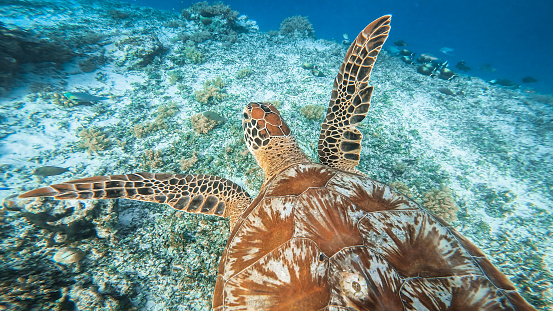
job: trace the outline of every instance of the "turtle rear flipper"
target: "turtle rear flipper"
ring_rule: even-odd
[[[354,171],[359,162],[362,134],[355,126],[365,118],[369,108],[373,87],[368,85],[371,70],[382,47],[389,33],[391,16],[387,15],[380,18],[371,23],[359,34],[346,53],[345,59],[336,77],[326,117],[321,127],[318,149],[319,160],[323,164],[348,171]]]
[[[231,218],[231,228],[244,209],[251,203],[251,198],[240,186],[227,179],[215,176],[203,175],[135,173],[135,174],[100,176],[74,180],[37,189],[21,194],[18,198],[43,197],[52,197],[59,200],[74,199],[107,199],[124,198],[134,200],[167,204],[176,209],[192,213],[198,213]]]

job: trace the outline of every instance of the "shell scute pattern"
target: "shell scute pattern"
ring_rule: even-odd
[[[427,279],[410,279],[404,285],[402,291],[402,298],[406,307],[412,310],[430,311],[439,310],[496,310],[506,311],[515,310],[507,298],[491,284],[488,279],[482,276],[470,275],[469,276]]]
[[[309,188],[313,188],[324,187],[327,183],[336,173],[336,171],[329,168],[321,167],[315,167],[308,165],[302,165],[300,166],[293,166],[281,172],[276,176],[272,180],[266,187],[266,196],[298,195],[302,193]]]
[[[301,310],[320,309],[327,305],[330,295],[327,279],[328,262],[319,260],[320,251],[315,243],[308,239],[292,239],[273,251],[242,271],[227,282],[223,293],[226,307],[231,310],[236,307],[240,309],[247,305],[252,310],[263,310],[267,309],[278,310]]]
[[[405,211],[397,212],[393,211],[378,213],[370,213],[359,223],[359,228],[363,235],[366,247],[379,254],[389,262],[403,277],[440,277],[450,275],[481,274],[480,270],[466,250],[463,249],[454,236],[449,230],[436,221],[426,212],[420,211]]]
[[[367,212],[387,210],[418,210],[417,204],[410,200],[405,196],[392,190],[391,188],[384,184],[360,175],[349,174],[341,172],[329,181],[327,187],[341,194],[346,197],[357,207]]]
[[[385,260],[371,252],[366,247],[352,247],[343,250],[330,259],[329,274],[329,279],[331,286],[331,304],[339,306],[350,307],[357,309],[380,310],[403,310],[402,300],[398,294],[402,284],[402,279],[390,266]],[[372,277],[374,275],[379,277]]]
[[[513,304],[521,296],[511,291],[512,285],[493,265],[481,265],[480,260],[488,261],[483,257],[475,257],[471,254],[482,255],[479,250],[450,227],[409,199],[388,186],[361,175],[345,172],[315,163],[300,163],[287,168],[266,182],[260,194],[263,198],[254,207],[247,210],[231,235],[228,246],[222,259],[216,290],[223,297],[214,299],[214,308],[230,310],[241,305],[253,306],[257,309],[286,310],[344,310],[348,308],[364,310],[439,310],[445,306],[456,306],[452,310],[514,310]],[[313,182],[302,183],[302,174],[308,174]],[[521,299],[522,310],[526,303]]]
[[[288,241],[292,238],[294,232],[292,214],[292,209],[297,199],[296,197],[273,197],[262,200],[251,212],[241,225],[241,230],[237,231],[229,241],[227,249],[237,250],[232,255],[226,259],[226,263],[227,267],[224,272],[224,277],[228,279],[245,268],[257,261],[271,251]]]
[[[295,226],[295,237],[303,237],[308,238],[316,242],[326,256],[331,257],[339,251],[345,246],[363,245],[363,240],[357,227],[357,223],[360,213],[356,213],[355,207],[346,199],[338,194],[331,192],[325,188],[310,188],[300,195],[297,202],[294,216]]]

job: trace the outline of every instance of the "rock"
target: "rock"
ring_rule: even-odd
[[[119,49],[120,51],[114,55],[116,64],[120,66],[124,66],[130,69],[137,69],[145,66],[152,62],[154,58],[162,53],[163,47],[158,38],[154,35],[140,35],[138,36],[132,36],[120,41],[115,44]]]

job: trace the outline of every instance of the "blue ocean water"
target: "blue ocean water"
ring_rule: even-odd
[[[498,79],[507,79],[522,85],[524,89],[533,89],[542,93],[553,93],[553,31],[553,21],[550,17],[553,13],[553,2],[544,0],[511,1],[489,0],[442,1],[436,0],[414,1],[391,0],[381,1],[347,0],[337,1],[323,0],[295,1],[291,0],[277,1],[225,0],[225,4],[256,21],[262,31],[278,30],[280,22],[285,18],[295,15],[307,16],[313,25],[318,38],[342,40],[342,36],[345,32],[353,39],[360,30],[376,17],[386,14],[393,14],[393,27],[388,44],[400,39],[406,41],[409,49],[419,54],[428,52],[449,62],[452,68],[459,60],[465,60],[467,65],[473,69],[467,75],[482,77],[487,80]],[[168,10],[180,10],[198,1],[175,0],[171,1],[140,0],[132,1],[127,2]],[[539,81],[533,83],[522,84],[522,77],[531,76]],[[439,51],[444,47],[452,48],[453,52],[446,55]]]

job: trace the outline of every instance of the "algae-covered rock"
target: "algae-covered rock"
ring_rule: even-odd
[[[152,34],[144,35],[131,36],[115,43],[119,50],[120,51],[115,53],[115,63],[120,66],[124,66],[130,69],[138,69],[151,63],[155,57],[161,54],[163,50],[163,45],[156,36]]]
[[[74,55],[70,48],[61,43],[62,41],[55,38],[53,33],[47,40],[44,36],[39,37],[30,31],[13,26],[7,26],[0,22],[0,96],[5,95],[11,86],[15,77],[21,70],[21,65],[25,63],[31,63],[52,62],[56,64],[62,64],[70,60]]]

